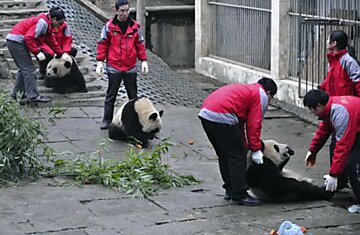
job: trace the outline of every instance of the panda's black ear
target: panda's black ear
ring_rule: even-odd
[[[64,64],[65,67],[69,69],[70,67],[71,69],[71,63],[68,61],[67,60]]]
[[[280,151],[280,149],[278,145],[274,145],[274,149],[277,150],[275,151],[279,153]]]
[[[164,112],[162,109],[160,112],[159,110],[159,114],[161,118]]]
[[[155,121],[158,115],[157,113],[153,113],[149,116],[149,120],[151,120]]]

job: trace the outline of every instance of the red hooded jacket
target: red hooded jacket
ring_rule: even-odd
[[[339,96],[350,95],[360,97],[360,66],[355,59],[348,54],[346,49],[336,52],[331,52],[327,54],[327,56],[329,63],[329,69],[326,77],[320,87],[321,89],[326,91],[330,96]]]
[[[52,33],[53,30],[51,24],[51,19],[48,13],[43,13],[39,14],[39,15],[25,19],[16,24],[8,34],[7,33],[6,39],[8,40],[15,41],[21,43],[25,43],[27,47],[32,54],[37,55],[40,51],[41,41],[45,41],[57,54],[62,54],[63,50],[59,46],[56,41]]]
[[[52,28],[52,32],[57,43],[63,51],[64,52],[69,54],[71,50],[73,38],[70,29],[66,23],[65,21],[62,25],[57,28]],[[40,41],[41,45],[40,46],[41,49],[53,56],[55,55],[55,53],[52,48],[48,45],[44,39],[45,38],[41,38]]]
[[[261,85],[257,83],[249,84],[244,84],[237,83],[224,86],[211,93],[205,100],[200,111],[199,116],[211,122],[233,125],[239,125],[242,131],[243,141],[245,145],[253,152],[261,149],[261,139],[260,139],[262,124],[262,120],[268,105],[268,98],[265,91]],[[245,133],[245,128],[246,130],[246,136]]]
[[[129,21],[129,25],[124,35],[118,24],[114,23],[114,19],[109,20],[103,28],[101,33],[101,37],[98,43],[97,51],[97,55],[96,59],[99,61],[107,60],[107,63],[114,68],[122,72],[125,72],[132,69],[136,66],[137,62],[137,58],[142,61],[146,61],[147,59],[143,36],[140,32],[140,28],[138,23],[132,19],[128,19]]]
[[[360,98],[352,96],[335,96],[329,98],[324,110],[320,117],[323,120],[320,124],[311,142],[309,150],[313,153],[318,153],[324,145],[332,132],[335,132],[336,143],[333,157],[329,172],[331,176],[336,177],[341,174],[344,169],[345,165],[355,141],[357,133],[360,133]]]

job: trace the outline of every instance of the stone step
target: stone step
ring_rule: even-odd
[[[9,33],[12,28],[0,28],[0,37],[5,38],[8,33],[8,31]]]
[[[0,48],[2,48],[6,47],[6,39],[4,38],[0,38]]]
[[[105,92],[103,97],[94,97],[86,98],[78,97],[80,98],[61,99],[62,98],[57,99],[55,98],[51,103],[58,105],[61,107],[84,107],[88,106],[95,107],[103,107],[104,105],[104,100]],[[80,93],[83,94],[88,94],[86,93]],[[52,104],[48,104],[46,105],[50,105]]]
[[[101,87],[101,84],[98,83],[95,77],[90,75],[91,74],[87,74],[83,76],[85,77],[84,78],[87,85],[90,84],[93,86],[97,86]],[[44,80],[38,80],[37,84],[39,85],[37,86],[41,86],[45,87],[44,84],[45,83]]]
[[[89,68],[87,67],[79,67],[81,73],[84,75],[88,74],[89,70]],[[10,69],[10,73],[13,79],[14,78],[15,80],[15,76],[18,70],[17,69],[17,68],[13,69]]]
[[[53,93],[52,88],[48,88],[43,86],[39,86],[38,89],[40,94],[52,94],[48,96],[51,96],[55,98],[61,98],[65,96],[67,96],[66,98],[72,97],[73,98],[89,98],[100,97],[104,98],[106,93],[104,89],[103,90],[101,86],[88,84],[86,85],[88,92],[85,93],[77,92],[65,94],[61,94]]]
[[[4,20],[0,20],[0,27],[3,28],[11,28],[20,21],[23,19],[2,19]]]
[[[49,10],[46,8],[32,8],[28,9],[10,9],[12,10],[6,9],[8,10],[1,9],[0,12],[0,20],[9,19],[23,19],[32,16],[34,16],[40,13],[46,12]]]
[[[0,1],[0,9],[4,10],[5,9],[24,9],[35,8],[41,4],[43,2],[40,0],[7,0],[3,1]]]

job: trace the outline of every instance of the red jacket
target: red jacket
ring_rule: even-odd
[[[52,33],[52,29],[50,16],[46,13],[42,13],[36,16],[28,18],[21,21],[15,25],[6,37],[7,40],[15,41],[21,43],[25,43],[31,53],[35,55],[40,52],[40,47],[41,41],[45,41],[58,55],[64,53],[57,43]]]
[[[348,54],[346,49],[336,52],[331,52],[327,54],[327,56],[329,63],[329,69],[327,75],[325,79],[321,85],[321,89],[326,91],[330,96],[340,96],[349,95],[356,96],[360,97],[360,67],[356,60]]]
[[[225,124],[234,125],[238,124],[243,132],[242,134],[245,146],[249,147],[251,151],[256,151],[261,149],[261,142],[260,138],[262,125],[262,120],[268,105],[268,98],[265,91],[261,85],[257,83],[249,84],[244,84],[237,83],[228,85],[222,87],[210,94],[205,100],[200,111],[199,116],[209,121]],[[246,133],[248,144],[246,141],[244,130],[246,125]]]
[[[57,28],[52,28],[52,32],[56,41],[59,46],[64,52],[69,54],[71,50],[73,38],[70,29],[66,23],[65,21],[62,25]],[[40,48],[48,53],[52,56],[56,55],[55,54],[55,53],[52,49],[46,42],[42,37],[40,41],[41,43]]]
[[[313,153],[318,153],[328,139],[332,132],[335,132],[336,142],[332,163],[330,167],[330,175],[336,177],[343,171],[347,160],[353,146],[355,142],[356,136],[360,131],[360,98],[352,96],[335,96],[329,98],[324,110],[320,117],[323,120],[320,124],[311,142],[309,150]]]
[[[129,25],[124,35],[119,27],[115,22],[114,24],[114,19],[109,20],[103,28],[101,33],[101,37],[98,43],[97,51],[97,55],[96,59],[99,61],[107,60],[108,65],[122,72],[125,72],[135,67],[137,63],[137,58],[142,61],[146,61],[147,59],[143,36],[140,32],[140,28],[137,22],[129,18]]]

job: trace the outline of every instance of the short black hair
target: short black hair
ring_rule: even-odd
[[[51,18],[56,18],[57,21],[65,19],[65,15],[63,11],[60,7],[56,6],[57,7],[52,7],[49,12]]]
[[[266,92],[269,91],[270,91],[270,95],[274,96],[277,92],[277,86],[275,82],[270,78],[265,77],[261,77],[263,78],[259,79],[257,83],[261,84]]]
[[[127,5],[131,6],[130,5],[129,2],[126,0],[117,0],[115,4],[115,9],[118,10],[120,6]]]
[[[308,91],[305,95],[303,101],[304,106],[309,108],[316,109],[319,103],[320,104],[325,106],[327,103],[329,99],[329,96],[325,91],[321,90],[316,90],[315,89]]]
[[[348,37],[346,33],[344,31],[340,30],[336,30],[331,32],[329,38],[330,42],[332,42],[336,41],[336,47],[338,50],[342,50],[346,48],[348,45]]]

